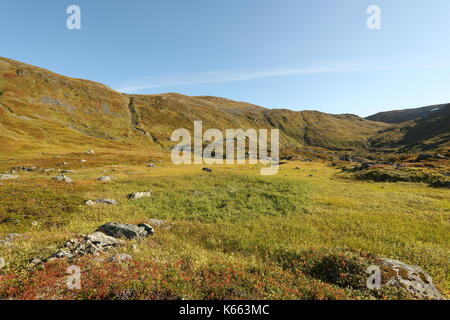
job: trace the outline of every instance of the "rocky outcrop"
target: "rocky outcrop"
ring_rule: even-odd
[[[433,283],[432,277],[427,274],[421,267],[408,265],[400,261],[388,259],[382,259],[380,262],[380,267],[383,271],[382,276],[383,287],[394,287],[401,288],[418,298],[423,299],[429,299],[440,300],[444,298]]]
[[[154,230],[150,225],[146,224],[140,224],[136,225],[130,224],[122,224],[111,222],[113,223],[108,223],[99,227],[97,230],[115,238],[138,239],[142,239],[154,234]]]
[[[79,238],[72,239],[65,243],[63,247],[52,257],[56,258],[72,258],[76,256],[95,255],[121,245],[123,241],[107,235],[101,232],[95,232],[95,233],[88,235],[83,236]]]

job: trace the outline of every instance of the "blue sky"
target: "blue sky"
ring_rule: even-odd
[[[333,113],[352,113],[364,116],[380,111],[450,102],[450,0],[309,0],[130,0],[126,1],[88,0],[43,0],[39,1],[19,0],[2,0],[0,4],[0,55],[42,67],[69,76],[88,79],[104,83],[115,89],[136,93],[148,93],[177,92],[189,95],[214,95],[253,103],[272,108],[286,108],[296,110],[312,109]],[[66,8],[73,3],[81,8],[81,30],[67,30],[66,25]],[[366,26],[368,5],[378,5],[381,9],[381,30],[369,30]]]

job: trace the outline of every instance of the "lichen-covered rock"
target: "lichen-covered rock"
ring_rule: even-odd
[[[59,175],[53,178],[55,180],[62,182],[70,183],[74,181],[69,177],[61,174],[62,175]]]
[[[400,261],[388,259],[382,259],[380,262],[380,267],[382,270],[382,286],[389,287],[395,287],[402,288],[418,298],[425,299],[434,299],[439,300],[444,298],[434,285],[432,279],[421,267],[408,265]]]
[[[153,234],[151,226],[143,224],[138,225],[128,224],[122,224],[111,222],[113,223],[108,223],[99,227],[98,231],[102,232],[109,236],[116,238],[136,239],[137,238],[143,239]]]
[[[148,191],[146,192],[141,192],[133,193],[128,195],[128,199],[133,200],[141,199],[142,198],[151,197],[152,195],[152,191]]]

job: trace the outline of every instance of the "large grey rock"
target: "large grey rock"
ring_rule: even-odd
[[[152,195],[152,191],[147,191],[149,192],[141,192],[133,193],[128,195],[128,199],[133,200],[141,199],[142,198],[151,197]]]
[[[116,238],[136,239],[137,238],[143,239],[153,234],[153,229],[151,226],[143,224],[138,225],[128,224],[122,224],[111,222],[113,223],[108,223],[99,227],[98,231],[102,232],[109,236]]]
[[[7,174],[0,174],[0,180],[13,180],[18,178],[18,176],[17,175]]]
[[[118,205],[118,202],[116,200],[112,199],[98,199],[94,200],[89,200],[84,204],[92,206],[98,204],[116,205]]]
[[[53,179],[58,181],[63,182],[70,183],[74,181],[69,177],[61,174],[62,175],[59,175],[55,177],[53,177]]]
[[[433,283],[432,277],[427,274],[421,267],[408,265],[400,261],[388,259],[381,259],[380,266],[383,271],[383,286],[392,287],[397,287],[402,288],[418,298],[425,299],[434,299],[439,300],[444,298]]]

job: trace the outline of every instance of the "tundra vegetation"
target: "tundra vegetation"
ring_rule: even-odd
[[[427,109],[427,117],[415,118],[408,110],[406,122],[396,121],[405,114],[382,114],[389,123],[364,119],[353,115],[331,115],[313,111],[273,110],[217,97],[188,97],[176,94],[142,96],[121,94],[97,83],[66,77],[0,57],[0,299],[418,299],[408,288],[383,286],[380,290],[367,289],[367,267],[380,264],[382,258],[398,260],[412,266],[419,266],[432,277],[432,282],[445,298],[450,294],[450,215],[448,105]],[[280,171],[274,176],[260,176],[261,164],[174,165],[170,160],[171,134],[177,127],[191,129],[195,120],[202,121],[205,128],[280,129]],[[115,240],[95,231],[111,222],[127,225],[129,238]],[[76,265],[81,272],[80,289],[67,287],[68,267]],[[387,279],[395,273],[408,278],[408,267],[396,270],[382,269],[382,276]],[[419,270],[417,275],[423,283],[430,283],[430,279]],[[146,236],[132,237],[134,231]]]

